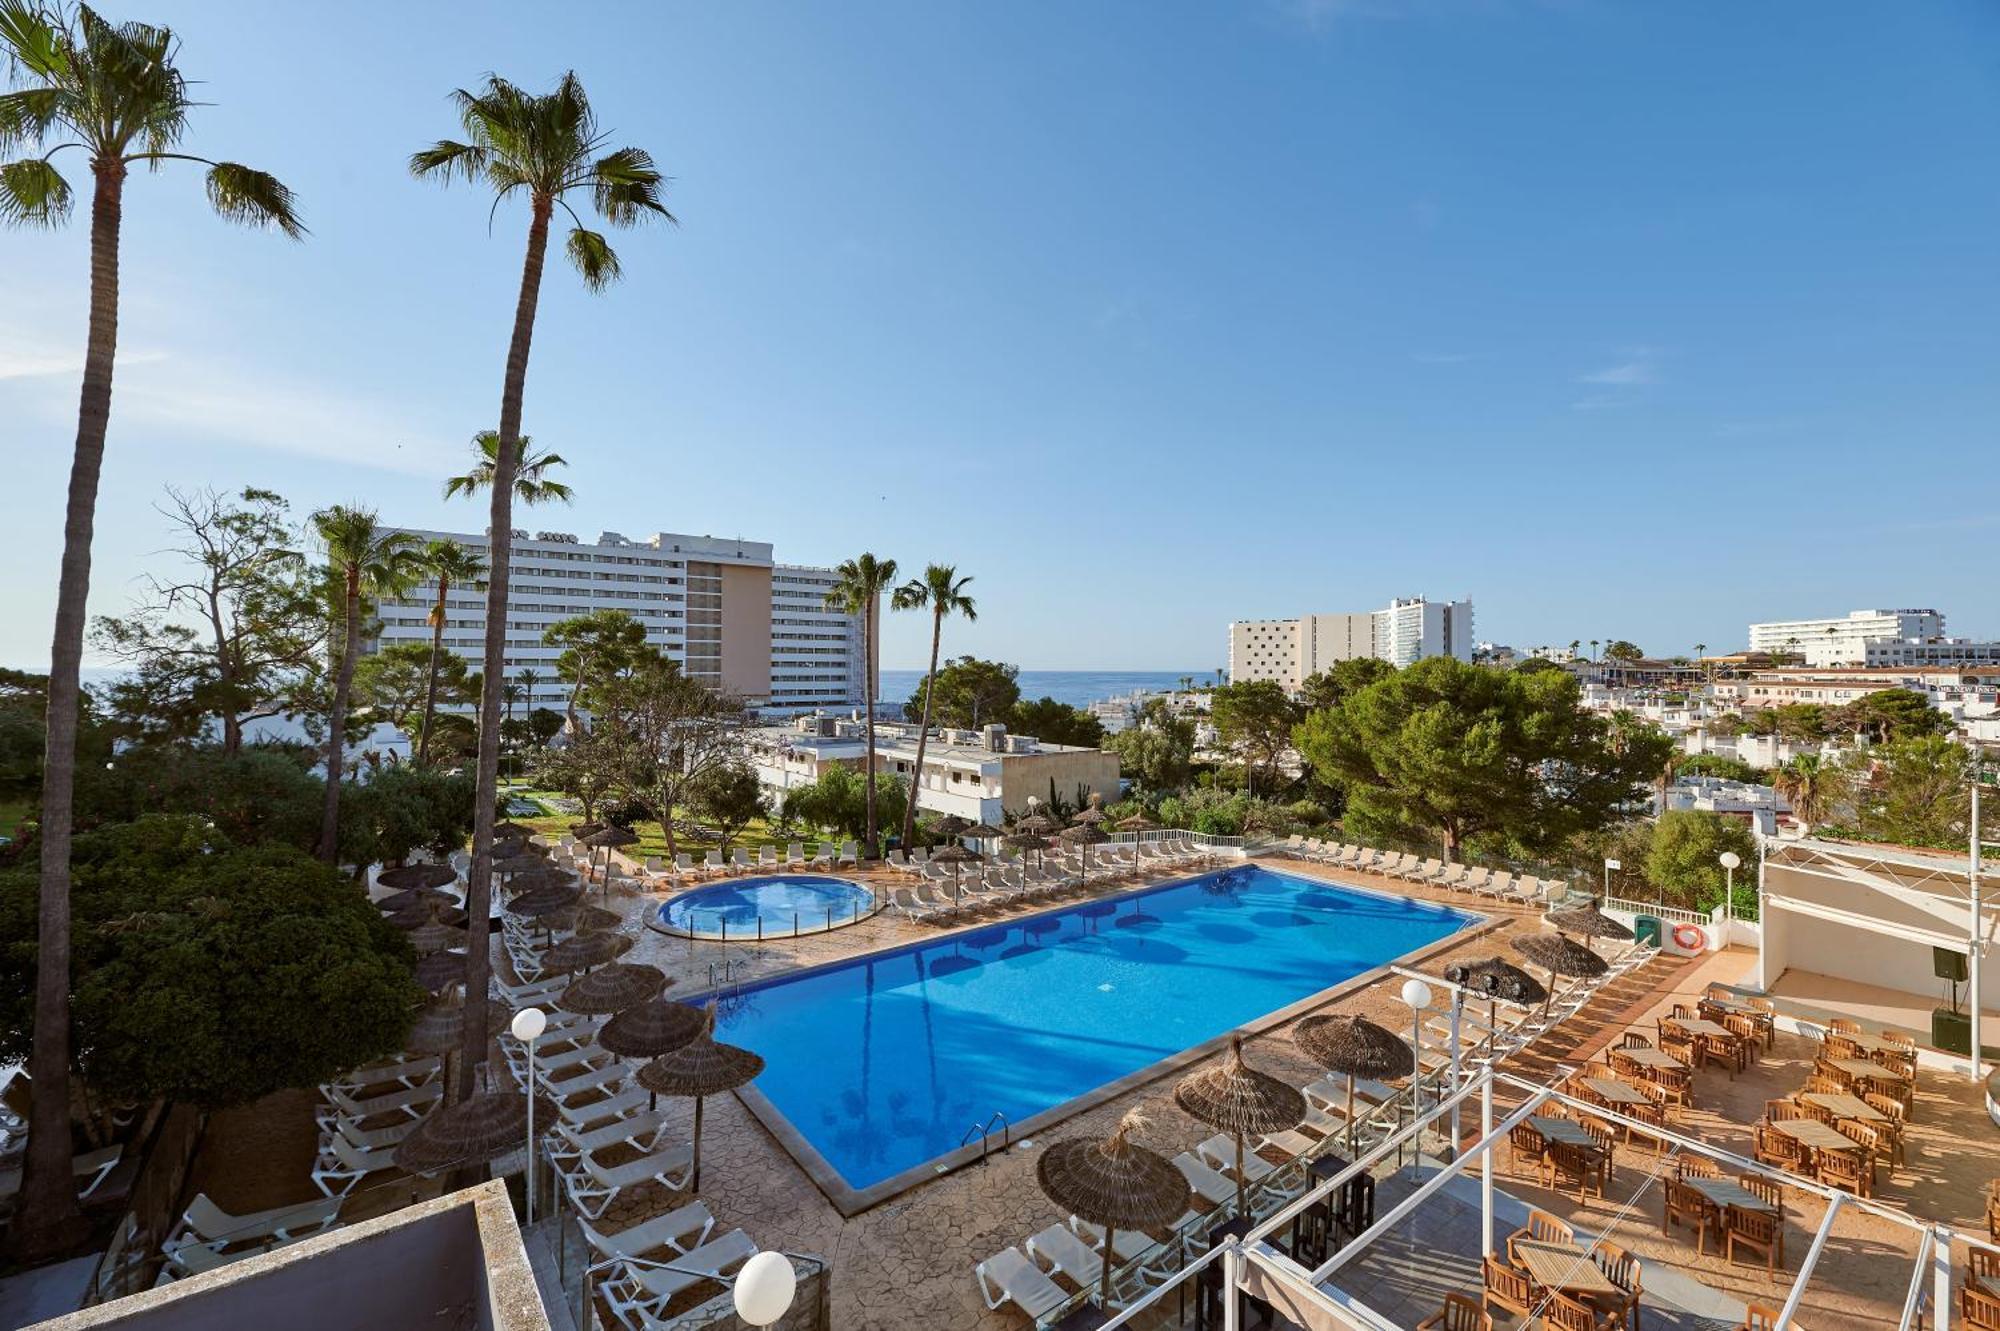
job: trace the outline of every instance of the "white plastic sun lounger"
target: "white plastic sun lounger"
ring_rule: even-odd
[[[625,1188],[656,1181],[670,1191],[678,1191],[685,1186],[692,1173],[693,1148],[691,1143],[681,1143],[615,1166],[602,1166],[587,1154],[577,1157],[580,1169],[566,1175],[570,1200],[587,1219],[597,1219]]]
[[[686,1253],[663,1259],[627,1259],[621,1263],[621,1275],[600,1287],[615,1316],[628,1325],[633,1325],[630,1314],[638,1314],[647,1326],[658,1321],[671,1298],[705,1280],[720,1281],[758,1252],[757,1245],[739,1228]]]
[[[619,1090],[598,1100],[579,1104],[558,1104],[557,1109],[564,1123],[579,1128],[586,1128],[614,1118],[623,1118],[646,1109],[654,1097],[642,1088],[632,1087]]]
[[[321,1086],[322,1095],[331,1086],[338,1086],[350,1092],[395,1083],[405,1087],[412,1087],[431,1080],[442,1068],[442,1058],[438,1056],[423,1056],[387,1060],[349,1070]]]
[[[1114,1247],[1115,1260],[1120,1265],[1132,1262],[1163,1246],[1144,1232],[1136,1230],[1119,1230],[1115,1232]],[[1096,1253],[1103,1254],[1105,1232],[1103,1228],[1072,1214],[1068,1219],[1069,1228]]]
[[[1049,1226],[1028,1239],[1024,1245],[1027,1256],[1042,1265],[1050,1275],[1064,1275],[1082,1289],[1095,1288],[1100,1284],[1103,1272],[1103,1259],[1100,1253],[1088,1245],[1073,1231],[1060,1223]]]
[[[548,1096],[560,1104],[566,1104],[579,1095],[607,1090],[620,1084],[630,1075],[630,1069],[621,1061],[614,1061],[578,1076],[554,1083],[543,1081],[543,1088]]]
[[[803,842],[790,842],[787,847],[784,868],[789,871],[797,871],[806,867],[806,861],[803,850]]]
[[[196,1245],[218,1250],[242,1242],[288,1241],[319,1233],[337,1222],[341,1200],[330,1198],[238,1215],[225,1212],[204,1194],[197,1193],[186,1208],[174,1230],[161,1246],[168,1253]]]
[[[374,1172],[395,1167],[393,1157],[398,1145],[393,1143],[371,1149],[355,1145],[342,1135],[334,1134],[328,1151],[317,1157],[310,1179],[327,1197],[345,1197],[363,1177]]]
[[[898,887],[891,892],[891,904],[902,915],[913,922],[921,922],[934,918],[938,913],[934,907],[924,905],[913,896],[910,889]]]
[[[1011,1301],[1037,1323],[1067,1302],[1069,1296],[1016,1247],[1009,1247],[976,1265],[974,1274],[986,1306],[991,1310],[996,1310]]]
[[[366,1150],[396,1146],[424,1120],[405,1117],[395,1121],[388,1126],[374,1129],[363,1129],[358,1126],[358,1120],[344,1118],[337,1120],[331,1129],[322,1133],[320,1151],[322,1155],[330,1154],[334,1137],[343,1138],[353,1146]]]
[[[781,867],[777,849],[769,845],[759,848],[757,866],[761,871],[775,871]]]
[[[1221,1172],[1240,1175],[1244,1182],[1254,1184],[1266,1178],[1275,1171],[1275,1167],[1251,1151],[1246,1153],[1239,1166],[1233,1137],[1226,1134],[1217,1134],[1197,1145],[1196,1154]]]
[[[831,842],[822,841],[817,844],[816,852],[809,862],[811,867],[820,868],[830,868],[834,867],[835,848]]]
[[[620,1144],[628,1144],[642,1153],[653,1152],[664,1132],[667,1116],[664,1111],[654,1110],[627,1116],[586,1129],[565,1122],[556,1124],[557,1140],[549,1144],[551,1158],[569,1159]]]
[[[328,1104],[316,1110],[316,1118],[323,1129],[340,1117],[364,1119],[399,1110],[414,1117],[421,1117],[426,1108],[441,1097],[444,1088],[440,1082],[434,1081],[369,1098],[359,1100],[340,1087],[329,1088],[327,1095]]]
[[[579,1228],[594,1250],[604,1256],[591,1266],[591,1274],[597,1275],[623,1261],[641,1258],[664,1249],[682,1255],[706,1242],[716,1223],[705,1203],[697,1200],[623,1230],[608,1233],[597,1229],[585,1218],[578,1217]]]
[[[73,1175],[78,1184],[77,1195],[80,1200],[90,1197],[122,1160],[123,1145],[114,1145],[95,1151],[72,1156]],[[18,1193],[23,1181],[24,1164],[19,1163],[0,1170],[0,1200],[8,1199]]]

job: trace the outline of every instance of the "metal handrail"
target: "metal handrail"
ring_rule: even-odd
[[[986,1164],[990,1152],[989,1144],[992,1128],[996,1122],[1001,1126],[1003,1152],[1011,1145],[1011,1125],[1003,1111],[996,1109],[985,1122],[972,1124],[961,1138],[960,1149],[968,1145],[974,1133],[979,1133],[981,1147],[980,1164]]]

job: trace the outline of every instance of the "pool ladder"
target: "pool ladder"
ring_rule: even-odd
[[[719,970],[722,984],[726,985],[732,982],[738,966],[747,969],[750,963],[748,959],[728,959],[721,962],[710,962],[708,968],[708,980],[710,989],[716,988]]]
[[[1003,1111],[996,1110],[986,1121],[971,1125],[961,1139],[961,1149],[969,1144],[975,1134],[979,1136],[981,1148],[979,1163],[985,1164],[990,1151],[990,1141],[996,1123],[999,1128],[1002,1150],[1007,1149],[1011,1141],[1011,1126]]]

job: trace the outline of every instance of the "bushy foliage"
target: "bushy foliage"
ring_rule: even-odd
[[[1048,743],[1093,748],[1101,746],[1105,738],[1104,726],[1093,713],[1046,696],[1036,701],[1021,701],[1012,708],[1006,722],[1011,731],[1036,737]]]
[[[838,834],[857,839],[866,833],[865,778],[859,770],[839,765],[823,771],[814,783],[786,791],[781,803],[781,817],[812,829],[829,829]],[[876,792],[879,825],[892,827],[900,824],[908,791],[902,779],[890,773],[877,773]]]
[[[422,994],[411,977],[409,944],[337,873],[290,845],[239,847],[196,816],[156,815],[79,836],[73,859],[75,1058],[95,1092],[119,1104],[169,1098],[212,1107],[248,1102],[285,1087],[308,1086],[400,1047]],[[36,874],[30,865],[0,873],[0,1011],[0,1059],[25,1057],[30,1035],[35,962]]]
[[[1710,811],[1676,810],[1665,813],[1653,826],[1644,864],[1647,880],[1666,904],[1706,912],[1723,902],[1728,875],[1718,859],[1724,851],[1734,851],[1743,862],[1735,872],[1738,913],[1755,915],[1758,853],[1757,841],[1745,823]]]

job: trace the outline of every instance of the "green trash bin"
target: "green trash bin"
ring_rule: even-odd
[[[1659,917],[1648,915],[1637,915],[1634,921],[1634,931],[1636,943],[1641,946],[1660,947],[1663,940],[1663,923]]]

